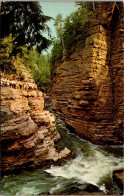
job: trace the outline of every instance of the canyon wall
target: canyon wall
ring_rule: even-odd
[[[9,172],[13,170],[17,170],[26,168],[30,167],[34,168],[38,166],[42,166],[45,163],[49,161],[55,162],[60,159],[67,156],[71,152],[66,148],[58,153],[54,145],[54,142],[61,138],[56,130],[55,121],[55,116],[48,111],[44,109],[44,95],[41,91],[30,89],[19,88],[19,85],[15,88],[8,86],[3,85],[1,88],[1,162],[2,172]],[[23,84],[30,83],[33,87],[34,82],[30,75],[24,66],[20,64],[20,69],[22,69],[24,74],[25,78],[22,82]],[[14,77],[9,75],[6,77]]]
[[[65,57],[60,61],[56,63],[54,69],[53,73],[53,77],[52,96],[53,108],[59,112],[63,115],[68,126],[79,135],[83,138],[87,139],[94,143],[99,144],[122,144],[123,140],[122,136],[123,136],[123,88],[123,22],[123,2],[101,2],[97,8],[92,18],[91,24],[88,32],[84,48],[74,48],[75,50],[67,57]]]

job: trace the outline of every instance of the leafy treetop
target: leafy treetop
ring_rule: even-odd
[[[42,11],[39,2],[33,2],[27,1],[29,2],[17,2],[5,1],[1,3],[1,8],[0,12],[1,18],[1,38],[3,38],[7,36],[11,33],[13,38],[13,49],[12,54],[16,54],[21,51],[19,46],[27,46],[28,49],[35,47],[40,54],[43,49],[47,49],[50,44],[50,40],[45,37],[44,38],[43,32],[46,31],[48,32],[48,35],[50,35],[50,30],[49,28],[46,24],[47,21],[51,19],[51,17],[45,16]]]
[[[51,58],[50,58],[52,66],[56,63],[55,62],[63,57],[63,55],[69,55],[67,54],[71,53],[71,49],[73,45],[79,45],[83,47],[85,43],[86,35],[87,31],[89,27],[91,18],[94,8],[94,3],[90,2],[76,2],[76,4],[78,7],[78,9],[70,14],[70,15],[63,19],[61,14],[58,14],[55,19],[54,23],[56,30],[57,34],[57,38],[52,40],[54,41],[52,42],[53,46],[51,53]]]

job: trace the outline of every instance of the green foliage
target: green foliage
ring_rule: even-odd
[[[61,14],[58,14],[56,17],[55,22],[54,20],[54,25],[56,29],[57,37],[58,37],[60,41],[59,42],[61,42],[62,46],[62,48],[63,52],[65,48],[64,44],[64,40],[63,36],[64,32],[64,22],[63,18]],[[56,40],[57,46],[58,46],[58,40]],[[56,41],[52,42],[55,43],[55,42]]]
[[[86,32],[87,32],[90,21],[92,14],[92,10],[91,12],[90,8],[82,7],[80,8],[76,11],[70,14],[70,16],[67,16],[64,23],[64,33],[63,37],[64,37],[65,48],[67,49],[71,48],[71,46],[81,40],[82,42],[83,40],[83,44],[84,44],[86,37]]]
[[[0,60],[1,64],[3,64],[9,62],[10,60],[9,54],[12,52],[12,45],[13,47],[12,41],[12,37],[10,34],[8,38],[7,36],[6,38],[1,40],[0,45],[0,53],[1,51]]]
[[[57,35],[57,39],[53,41],[53,46],[51,54],[51,64],[54,64],[57,60],[62,58],[63,54],[66,55],[71,52],[71,48],[74,44],[75,45],[80,42],[82,46],[84,46],[86,37],[87,30],[88,30],[92,14],[93,9],[93,5],[92,2],[88,2],[82,3],[81,1],[78,5],[79,7],[77,11],[73,12],[63,20],[62,16],[59,13],[57,16],[54,23],[56,28]]]
[[[75,3],[77,7],[78,5],[78,9],[80,9],[84,8],[90,11],[94,11],[94,7],[96,7],[97,2],[91,1],[92,2],[82,1],[76,1]]]
[[[84,8],[82,9],[77,11],[72,13],[72,14],[65,19],[64,30],[64,36],[65,48],[68,49],[74,44],[81,40],[83,41],[83,44],[85,42],[87,29],[88,25],[90,20],[89,21],[91,14],[91,12],[89,12],[85,9]]]
[[[54,65],[56,61],[62,58],[63,53],[63,49],[62,44],[60,39],[54,39],[53,42],[53,46],[51,52],[50,58],[51,66],[51,73],[53,68],[52,65]]]
[[[12,41],[12,35],[10,34],[9,36],[1,40],[0,45],[0,65],[2,72],[10,72],[10,74],[12,73],[16,73],[16,69],[14,66],[13,67],[11,62],[13,58],[11,57],[10,59],[10,54],[12,51],[13,46]]]
[[[54,21],[54,25],[56,29],[57,37],[61,39],[63,35],[63,27],[64,21],[62,15],[59,13],[56,17]]]
[[[28,49],[35,47],[38,52],[41,53],[41,50],[48,48],[50,44],[50,40],[46,38],[43,36],[43,32],[47,31],[49,36],[50,31],[49,27],[46,24],[47,21],[51,19],[51,17],[45,16],[42,11],[39,2],[33,2],[29,1],[25,2],[21,2],[3,1],[1,4],[1,8],[0,12],[1,18],[1,37],[3,38],[12,34],[13,40],[12,39],[13,44],[13,48],[12,52],[14,55],[20,52],[21,52],[21,50],[20,46],[27,46]]]
[[[2,73],[4,70],[4,73],[8,79],[12,79],[10,75],[15,75],[17,72],[19,75],[20,80],[22,80],[24,79],[24,75],[20,67],[20,64],[23,64],[28,70],[33,77],[38,86],[42,89],[44,88],[44,90],[50,85],[51,81],[51,76],[50,67],[47,55],[39,54],[36,49],[31,50],[27,50],[27,48],[26,47],[22,47],[21,50],[22,50],[22,54],[19,54],[15,57],[17,58],[13,57],[10,58],[10,54],[12,51],[13,46],[12,39],[12,35],[9,35],[9,36],[1,40],[1,44],[0,45],[1,49],[0,62],[2,70]],[[15,65],[19,65],[18,66],[14,66],[14,64],[15,62]]]
[[[22,49],[23,53],[23,57],[22,55],[20,59],[18,56],[18,60],[20,61],[26,66],[33,77],[35,81],[39,88],[41,88],[41,90],[44,90],[48,88],[51,83],[51,76],[50,67],[48,59],[48,57],[47,55],[39,54],[38,53],[35,49],[33,50],[28,51],[24,46]]]

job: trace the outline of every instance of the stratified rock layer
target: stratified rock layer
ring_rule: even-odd
[[[23,169],[29,167],[36,167],[42,165],[44,162],[52,160],[54,163],[58,160],[66,157],[70,152],[69,150],[65,148],[59,154],[55,148],[54,143],[56,141],[60,138],[55,126],[55,116],[48,111],[44,110],[44,101],[43,92],[36,90],[28,90],[17,88],[16,89],[8,87],[3,86],[1,89],[1,131],[1,157],[2,159],[1,164],[2,168],[2,172],[10,172],[8,171]]]
[[[123,97],[123,48],[122,44],[123,40],[123,2],[104,2],[100,3],[94,14],[92,19],[90,28],[86,38],[85,47],[81,49],[75,48],[75,50],[69,57],[63,58],[60,62],[56,63],[53,74],[52,100],[54,109],[59,111],[65,118],[66,123],[78,134],[82,137],[91,141],[97,144],[122,144],[122,140],[123,132],[122,125]]]

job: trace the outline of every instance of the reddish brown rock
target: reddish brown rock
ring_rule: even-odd
[[[16,89],[8,87],[1,87],[1,123],[2,121],[1,128],[1,155],[2,161],[1,159],[2,172],[9,172],[13,170],[17,170],[22,169],[29,167],[33,167],[42,166],[43,163],[50,160],[54,162],[58,161],[60,159],[64,158],[70,154],[69,150],[64,153],[64,150],[58,153],[54,145],[54,142],[61,138],[56,130],[55,123],[55,117],[51,112],[44,110],[44,100],[42,91],[34,90]]]
[[[86,186],[88,187],[83,190],[78,189],[80,188],[75,188],[73,189],[72,187],[72,190],[65,192],[59,193],[59,195],[113,195],[113,196],[116,194],[112,193],[107,194],[102,191],[99,190],[98,187],[95,186],[90,184],[91,185]]]
[[[117,184],[122,191],[124,190],[124,170],[115,170],[113,173],[113,179]]]
[[[91,141],[97,144],[122,144],[123,142],[122,136],[123,136],[122,115],[123,109],[123,73],[122,75],[123,67],[123,49],[122,45],[123,35],[123,2],[103,2],[98,4],[99,5],[92,19],[90,28],[86,38],[85,47],[81,49],[76,48],[74,52],[69,56],[56,63],[55,68],[53,74],[53,79],[52,96],[53,108],[62,114],[65,118],[66,123],[75,130],[75,132],[82,137]]]

